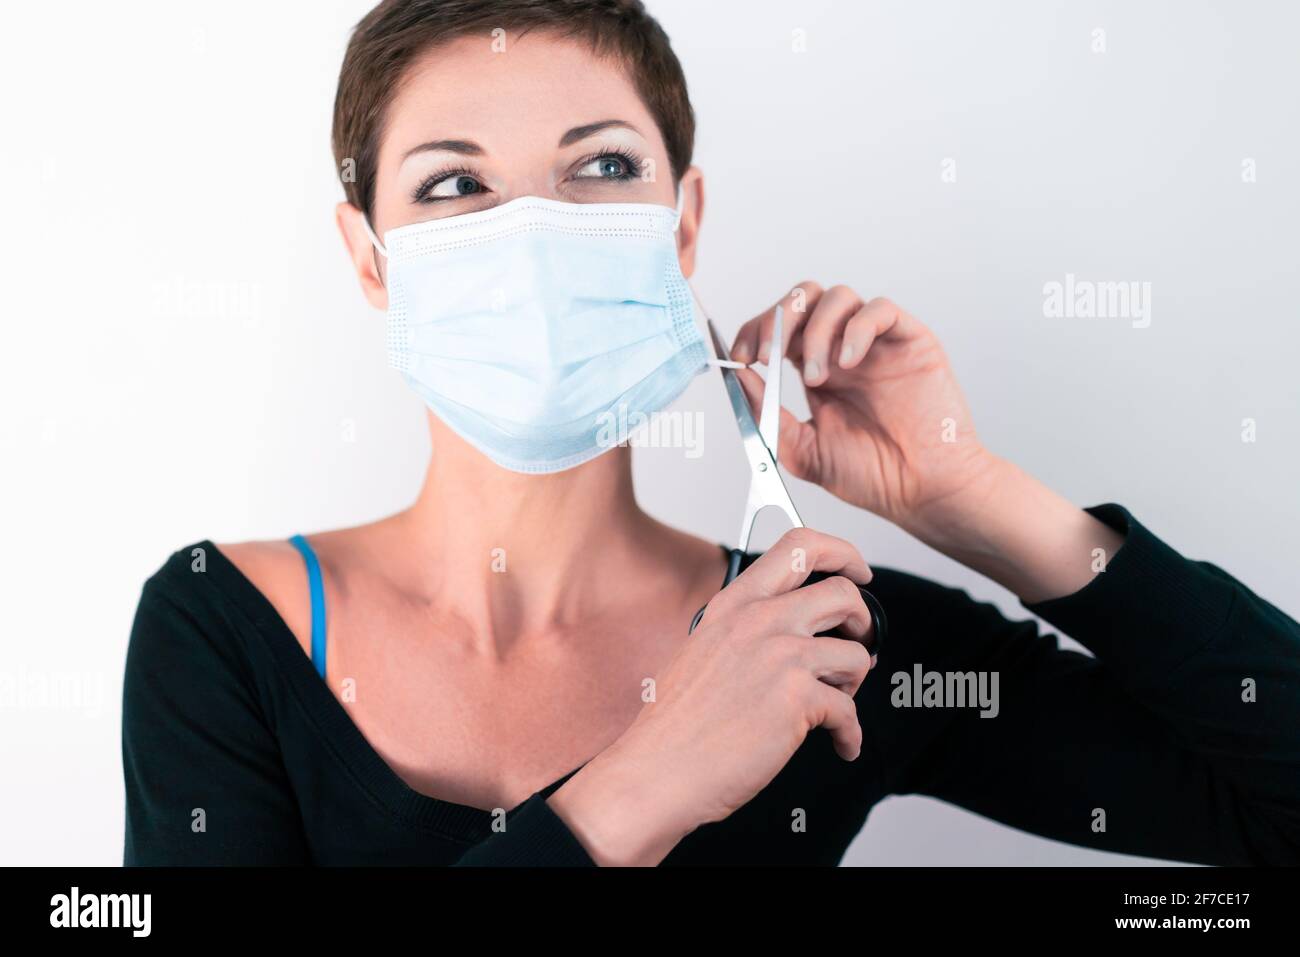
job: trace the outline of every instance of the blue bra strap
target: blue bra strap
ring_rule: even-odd
[[[326,617],[322,574],[317,557],[311,546],[302,535],[294,535],[289,541],[303,557],[308,574],[311,606],[311,657],[319,675],[324,679],[326,672]]]

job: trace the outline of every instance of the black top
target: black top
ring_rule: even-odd
[[[696,829],[669,854],[664,864],[837,863],[877,802],[890,794],[924,793],[1035,834],[1104,850],[1207,863],[1297,863],[1300,852],[1300,626],[1221,570],[1180,556],[1117,505],[1088,510],[1127,538],[1104,572],[1074,595],[1025,607],[1089,648],[1096,657],[1059,649],[1055,639],[957,591],[898,571],[876,569],[871,587],[890,615],[891,639],[855,699],[864,735],[863,754],[853,763],[838,758],[827,732],[816,728],[769,786],[727,820]],[[592,864],[591,858],[545,800],[569,775],[538,792],[506,815],[504,832],[493,833],[491,813],[420,794],[407,786],[370,746],[266,598],[208,541],[176,552],[144,586],[127,655],[122,729],[126,796],[126,864]],[[925,707],[928,673],[997,672],[997,716],[981,717],[981,707]],[[195,548],[203,549],[206,569],[195,571]]]

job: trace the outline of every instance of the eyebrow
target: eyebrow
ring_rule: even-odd
[[[633,125],[625,121],[614,119],[608,119],[572,128],[562,136],[559,142],[559,147],[565,147],[609,128],[626,128],[640,135],[640,131]]]
[[[420,152],[448,152],[471,156],[480,156],[484,154],[483,148],[471,140],[445,139],[426,142],[410,149],[402,156],[402,162]],[[607,129],[614,128],[626,128],[642,136],[638,129],[630,123],[616,119],[608,119],[572,128],[561,137],[558,146],[566,147]]]
[[[449,139],[426,142],[414,147],[406,152],[402,157],[404,161],[414,154],[422,152],[450,152],[464,155],[479,156],[484,153],[482,147],[472,141]]]

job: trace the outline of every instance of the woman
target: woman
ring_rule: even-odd
[[[813,419],[783,418],[780,457],[792,473],[879,515],[1013,591],[1028,608],[1096,653],[1076,655],[963,593],[895,571],[871,571],[851,544],[807,529],[790,533],[719,593],[727,557],[718,545],[663,526],[637,509],[627,449],[591,440],[595,414],[616,407],[652,414],[706,366],[686,288],[702,220],[703,176],[690,163],[694,124],[684,80],[664,34],[636,0],[385,0],[360,23],[346,54],[335,107],[335,150],[346,190],[337,221],[367,300],[389,314],[390,355],[427,404],[434,452],[421,493],[408,510],[372,524],[277,542],[196,545],[177,552],[145,586],[130,644],[123,719],[128,863],[350,863],[539,864],[836,863],[882,796],[924,792],[1037,834],[1108,850],[1202,862],[1293,862],[1300,858],[1300,627],[1218,568],[1183,558],[1115,504],[1080,510],[980,444],[940,344],[922,323],[886,300],[804,281],[782,298],[786,348],[807,388]],[[747,364],[768,357],[774,307],[741,327],[731,357]],[[858,585],[869,582],[891,617],[891,639],[874,662]],[[996,693],[976,708],[945,698],[956,674]],[[689,638],[683,626],[707,602],[707,615]],[[754,396],[762,382],[749,368],[740,374]],[[815,570],[832,577],[800,588]]]

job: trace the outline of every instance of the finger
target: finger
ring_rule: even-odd
[[[841,368],[852,369],[861,363],[874,341],[878,339],[901,341],[916,336],[923,328],[920,322],[888,299],[876,298],[865,304],[849,319],[844,328],[838,361]]]
[[[777,456],[781,464],[796,478],[816,482],[818,473],[817,442],[816,426],[813,422],[800,420],[783,405],[780,409],[780,418]],[[755,419],[761,418],[762,397],[766,386],[764,381],[753,369],[741,369],[736,372]]]
[[[812,314],[803,325],[801,336],[802,369],[805,385],[816,386],[821,384],[829,377],[831,349],[838,342],[841,332],[848,320],[862,308],[863,300],[849,287],[840,285],[827,290],[820,298]]]
[[[764,612],[770,615],[776,630],[810,636],[835,630],[856,641],[865,641],[870,632],[872,622],[870,613],[856,585],[846,577],[836,575],[783,594],[764,602]]]
[[[859,584],[867,584],[871,579],[871,571],[856,548],[847,541],[805,528],[794,528],[785,533],[773,546],[757,559],[714,599],[729,605],[751,602],[774,597],[799,587],[812,572],[821,571],[841,575]]]
[[[743,325],[737,336],[732,351],[732,359],[742,362],[768,361],[776,306],[780,305],[783,310],[783,351],[788,352],[794,333],[815,307],[822,294],[822,288],[816,282],[804,281],[794,287],[774,305]]]
[[[875,659],[863,644],[834,637],[811,637],[803,640],[810,672],[819,680],[851,697],[855,696],[875,663]]]
[[[811,721],[814,727],[824,727],[832,736],[836,752],[847,761],[855,760],[861,752],[863,736],[853,698],[822,682],[816,682],[816,686],[810,693],[812,700]]]
[[[738,331],[731,348],[730,358],[736,362],[749,363],[755,361],[758,353],[758,338],[760,331],[762,316],[760,315],[744,323]]]
[[[783,312],[781,349],[783,355],[790,356],[792,344],[797,343],[800,329],[817,307],[824,293],[821,285],[807,279],[793,287],[778,303]],[[766,364],[770,359],[776,305],[761,315],[758,358]]]

